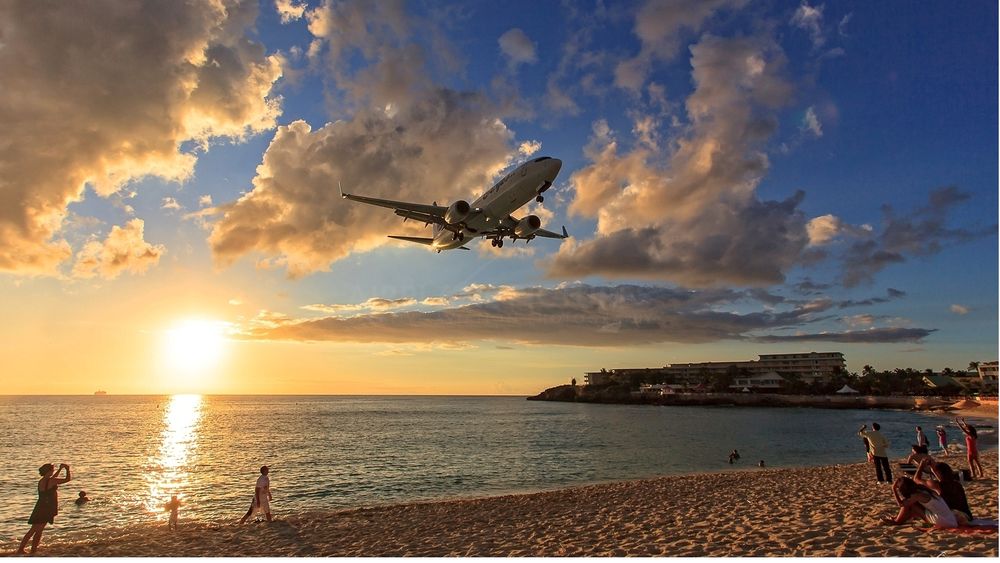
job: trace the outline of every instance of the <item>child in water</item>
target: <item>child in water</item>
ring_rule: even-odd
[[[78,497],[74,502],[79,506],[81,506],[87,502],[91,500],[87,495],[86,491],[80,491]]]
[[[179,507],[181,504],[176,495],[172,495],[171,500],[165,504],[165,510],[171,511],[168,524],[168,529],[176,530],[178,523],[178,515]]]

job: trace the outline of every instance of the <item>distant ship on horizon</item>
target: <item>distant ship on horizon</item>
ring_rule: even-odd
[[[103,390],[98,390],[94,392],[95,397],[96,396],[103,396],[107,395],[107,392]]]

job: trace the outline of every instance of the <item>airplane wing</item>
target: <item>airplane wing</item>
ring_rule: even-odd
[[[500,229],[482,232],[481,235],[486,236],[490,236],[502,234],[507,236],[517,225],[519,220],[512,216],[508,216],[500,221]],[[561,234],[542,229],[538,229],[531,235],[545,238],[564,239],[569,237],[564,225]]]
[[[374,198],[344,193],[341,191],[341,196],[346,199],[372,205],[384,207],[396,210],[397,214],[406,218],[418,219],[422,221],[430,222],[434,222],[443,217],[448,208],[444,206],[421,204]]]
[[[434,239],[426,237],[417,237],[394,235],[386,235],[390,238],[411,242],[427,245],[431,245]],[[460,249],[467,250],[471,250],[465,246],[461,246]]]
[[[534,235],[537,236],[547,238],[564,239],[569,237],[565,227],[563,225],[561,234],[555,233],[544,229],[540,229],[534,232]]]

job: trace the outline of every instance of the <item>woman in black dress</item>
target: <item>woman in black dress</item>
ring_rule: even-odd
[[[58,486],[71,480],[70,467],[66,464],[60,464],[58,470],[51,464],[47,463],[39,468],[40,479],[37,486],[38,494],[38,500],[27,522],[32,526],[22,539],[17,554],[25,554],[24,550],[30,538],[32,542],[30,553],[34,554],[40,542],[45,526],[54,522],[54,518],[58,512],[58,503],[57,490]],[[64,468],[66,473],[64,478],[56,477]]]

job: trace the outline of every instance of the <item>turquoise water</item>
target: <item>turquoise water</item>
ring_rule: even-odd
[[[238,519],[248,507],[260,464],[272,466],[273,511],[279,515],[295,512],[550,489],[571,485],[690,472],[730,470],[726,455],[736,447],[743,456],[736,468],[752,469],[761,458],[770,467],[862,462],[864,448],[855,433],[861,424],[878,421],[892,444],[892,455],[902,457],[908,451],[916,424],[929,431],[944,418],[909,412],[780,408],[670,407],[535,402],[513,397],[108,396],[104,397],[0,397],[0,485],[5,501],[0,528],[5,543],[24,533],[36,496],[37,467],[46,462],[71,464],[75,481],[60,488],[60,511],[54,533],[166,519],[162,506],[173,493],[182,498],[181,519]],[[80,508],[71,502],[82,488],[95,500]],[[996,446],[996,434],[987,432],[980,437],[982,449]],[[960,441],[960,431],[949,425],[950,441]]]

